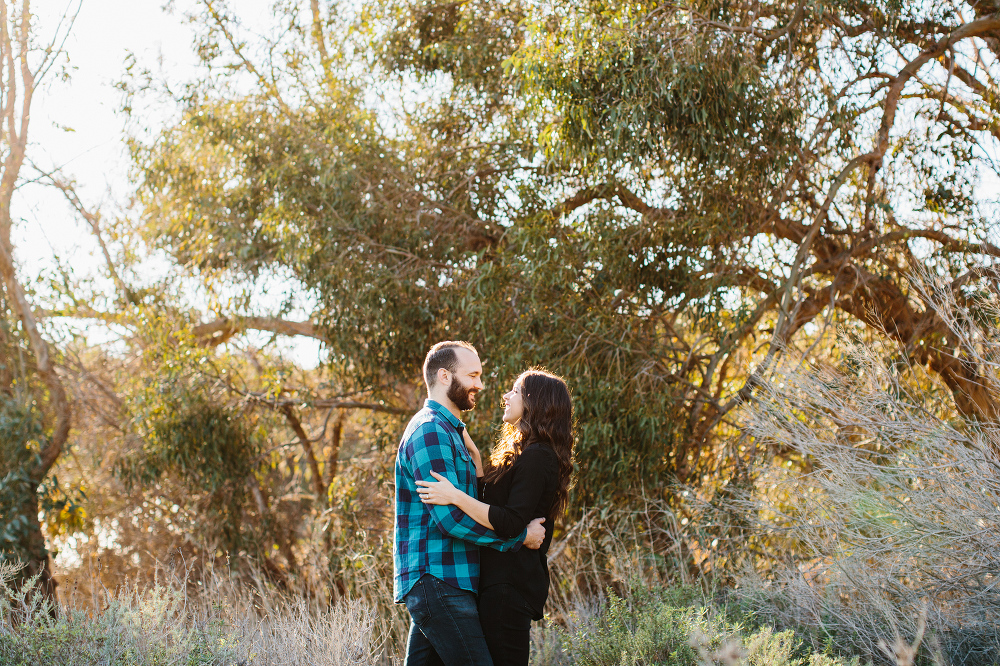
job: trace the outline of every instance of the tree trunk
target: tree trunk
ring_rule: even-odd
[[[28,463],[28,468],[20,470],[30,487],[24,499],[13,504],[22,507],[27,524],[20,555],[28,560],[21,576],[39,575],[39,589],[55,604],[55,583],[41,525],[38,518],[38,489],[62,452],[70,430],[71,412],[66,392],[53,363],[48,345],[42,336],[35,313],[18,278],[11,235],[13,220],[11,201],[20,179],[20,170],[26,158],[31,104],[38,80],[62,54],[60,46],[65,35],[56,35],[50,45],[39,48],[32,43],[30,0],[18,3],[0,0],[0,58],[7,74],[0,82],[0,150],[2,154],[2,174],[0,178],[0,276],[7,303],[20,323],[35,363],[35,371],[49,393],[42,409],[45,418],[44,429],[47,435],[35,461]],[[32,62],[28,55],[34,52],[40,56]]]
[[[57,583],[53,575],[51,558],[46,546],[45,539],[41,524],[38,520],[38,505],[36,489],[31,487],[20,515],[29,516],[29,521],[20,545],[21,553],[27,557],[26,566],[20,573],[20,579],[15,583],[19,586],[34,576],[39,576],[35,587],[44,597],[53,603],[52,612],[54,616],[56,609],[56,591]]]

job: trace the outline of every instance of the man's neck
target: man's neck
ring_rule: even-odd
[[[457,419],[461,420],[461,411],[454,402],[443,393],[431,392],[428,398],[437,402],[448,409]]]

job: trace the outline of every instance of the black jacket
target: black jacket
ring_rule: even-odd
[[[532,443],[525,449],[507,472],[494,482],[482,484],[481,500],[490,505],[489,518],[495,532],[502,538],[511,538],[520,534],[531,520],[545,516],[546,536],[540,549],[534,550],[522,546],[517,552],[501,552],[488,548],[481,548],[481,567],[480,590],[496,584],[509,583],[519,591],[536,614],[536,619],[541,619],[548,593],[549,577],[546,556],[551,540],[553,525],[553,512],[559,480],[559,468],[557,456],[549,445],[542,443]]]

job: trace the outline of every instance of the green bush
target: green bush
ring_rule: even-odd
[[[569,664],[577,666],[698,666],[720,664],[732,666],[857,666],[858,659],[848,662],[822,654],[808,652],[791,630],[778,633],[768,626],[752,632],[742,623],[729,619],[725,613],[689,588],[655,588],[632,584],[623,596],[609,590],[606,602],[595,609],[579,608],[569,619],[567,629],[549,627],[541,629],[534,643],[533,663],[542,666]],[[553,650],[553,635],[559,635],[561,650]]]

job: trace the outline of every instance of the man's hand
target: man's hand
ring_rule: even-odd
[[[545,522],[545,518],[538,518],[531,521],[527,528],[527,533],[523,545],[528,548],[535,550],[540,548],[545,537],[545,529],[541,524]]]

